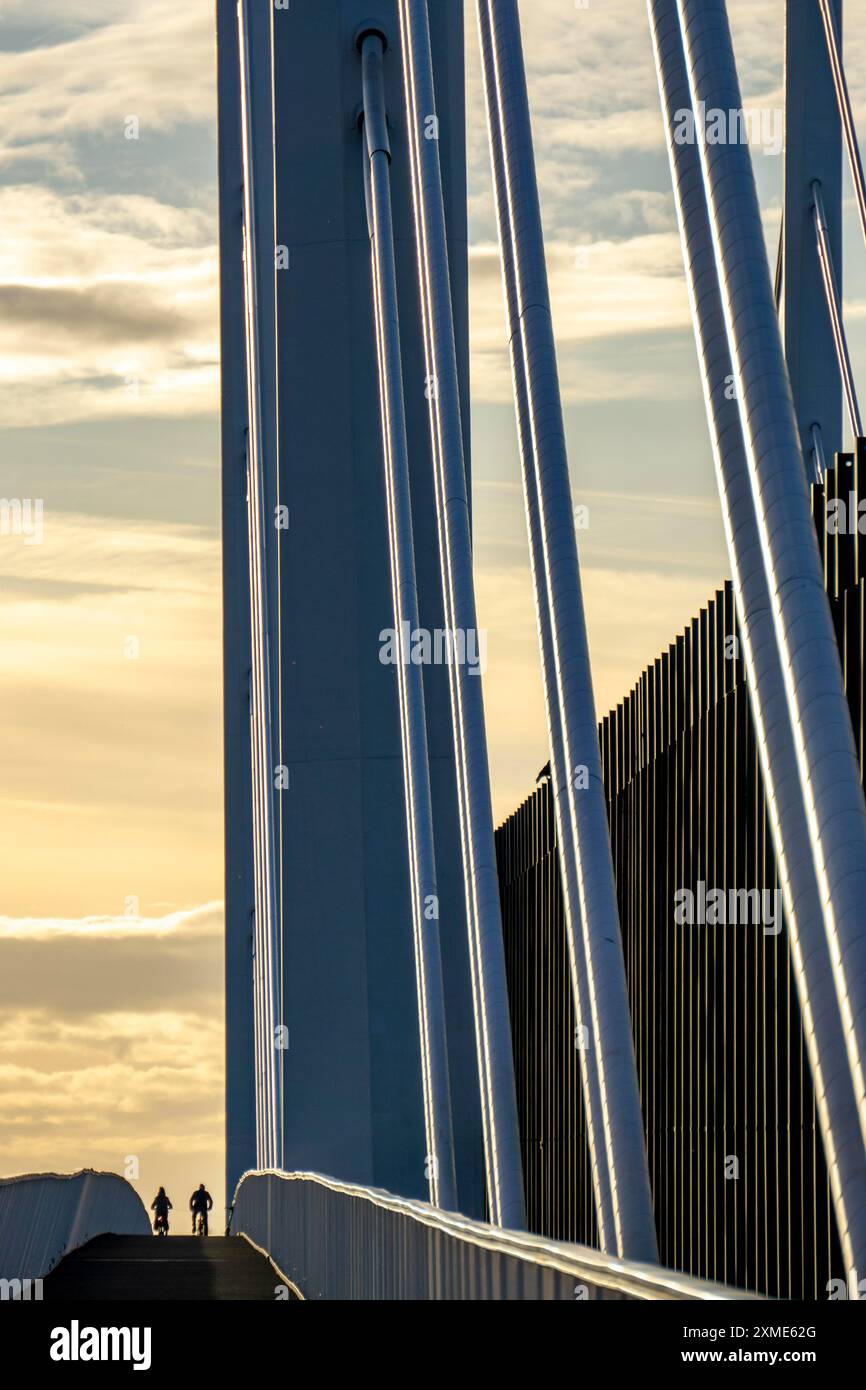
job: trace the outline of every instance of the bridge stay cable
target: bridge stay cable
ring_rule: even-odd
[[[551,764],[558,826],[562,832],[561,856],[567,867],[566,880],[576,884],[580,911],[569,921],[571,959],[580,960],[579,929],[586,968],[591,1026],[588,1043],[595,1051],[617,1252],[623,1256],[656,1263],[658,1252],[628,1000],[621,932],[610,843],[557,368],[519,16],[516,0],[478,0],[478,15],[489,126],[498,133],[504,182],[499,199],[499,244],[511,243],[516,293],[510,296],[509,332],[523,360],[531,451],[521,462],[532,474],[538,502],[538,527],[529,515],[530,538],[542,543],[535,562],[537,612],[550,614],[551,684],[555,686],[559,723],[550,719]]]
[[[701,138],[698,145],[714,252],[762,556],[809,831],[809,839],[822,903],[824,926],[863,1142],[866,1138],[866,812],[837,642],[824,584],[791,388],[777,318],[749,147],[735,141],[716,146]],[[725,0],[677,0],[693,110],[743,110]]]
[[[257,1077],[257,1132],[260,1162],[277,1168],[282,1164],[280,1111],[282,1051],[277,1045],[276,1030],[279,1011],[276,963],[278,955],[275,816],[272,778],[274,773],[268,590],[267,519],[259,325],[259,274],[256,235],[255,189],[257,177],[250,50],[251,34],[249,0],[241,0],[238,11],[243,179],[244,261],[248,411],[247,457],[252,658],[250,689],[255,875],[254,971]]]
[[[817,249],[840,373],[843,384],[850,423],[855,441],[859,439],[863,433],[855,382],[842,313],[842,298],[833,258],[828,226],[819,179],[812,182],[813,203],[812,210],[816,235]]]
[[[596,1053],[592,1040],[590,1000],[574,853],[570,852],[564,797],[554,797],[558,852],[576,1027],[575,1043],[577,1047],[599,1243],[601,1250],[616,1250],[616,1238]],[[543,561],[543,544],[536,477],[532,467],[521,467],[529,541],[529,554],[541,654],[541,670],[551,749],[551,779],[554,786],[562,786],[567,776],[557,693],[549,591]],[[500,225],[506,229],[500,240],[503,283],[508,323],[519,322],[514,256],[514,233],[506,187],[498,104],[488,103],[488,127],[495,204]],[[510,332],[509,341],[517,425],[521,459],[531,460],[533,447],[526,374],[520,335]],[[488,35],[482,31],[480,39],[486,62],[493,61],[487,51]]]
[[[810,848],[810,835],[778,648],[738,405],[728,388],[733,376],[706,198],[697,143],[675,139],[674,133],[685,112],[694,115],[676,0],[647,0],[665,133],[706,407],[751,704],[788,929],[794,975],[840,1240],[847,1269],[863,1268],[866,1257],[866,1164],[822,912],[821,892]]]
[[[470,520],[442,182],[436,126],[438,122],[427,0],[400,0],[400,18],[422,316],[442,584],[446,627],[455,638],[477,632]],[[524,1228],[525,1212],[507,986],[482,686],[479,674],[457,659],[448,663],[473,1002],[489,1208],[492,1224],[515,1230]]]
[[[486,1198],[493,1224],[500,1224],[501,1192],[498,1171],[499,1152],[493,1136],[490,1051],[483,1010],[483,983],[476,926],[476,908],[472,878],[472,855],[468,819],[465,813],[465,744],[459,688],[449,676],[449,695],[455,766],[455,784],[458,801],[458,819],[467,931],[467,944],[484,1161]],[[413,73],[404,44],[403,56],[413,209],[416,220],[416,244],[419,279],[419,297],[424,353],[426,391],[431,397],[436,392],[428,324],[431,316],[423,246],[417,227],[417,166],[414,143]],[[437,543],[439,550],[444,619],[447,633],[455,632],[453,583],[448,558],[448,540],[440,487],[439,444],[435,414],[429,410],[436,510]]]
[[[370,32],[361,41],[363,97],[363,166],[370,240],[395,632],[411,897],[427,1151],[426,1164],[432,1206],[458,1209],[451,1107],[432,804],[422,665],[411,660],[410,639],[420,626],[399,317],[390,178],[391,153],[384,96],[382,35]]]
[[[848,85],[842,56],[840,35],[830,0],[819,0],[830,64],[848,154],[861,230],[866,242],[866,185]]]
[[[813,422],[810,432],[811,446],[809,451],[813,470],[813,480],[817,483],[823,483],[827,472],[827,464],[822,432],[818,422]]]

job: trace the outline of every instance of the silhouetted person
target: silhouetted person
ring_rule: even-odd
[[[172,1208],[172,1204],[168,1198],[164,1188],[161,1186],[152,1204],[151,1210],[155,1212],[154,1229],[157,1232],[160,1219],[164,1220],[166,1233],[169,1230],[168,1213]]]
[[[202,1183],[190,1198],[190,1209],[192,1213],[192,1228],[195,1235],[197,1218],[200,1213],[203,1217],[203,1235],[208,1236],[208,1212],[213,1208],[213,1199]]]

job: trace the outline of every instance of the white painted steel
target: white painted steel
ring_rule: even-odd
[[[147,1235],[151,1232],[150,1217],[139,1195],[129,1183],[117,1174],[86,1170],[70,1175],[45,1174],[0,1178],[0,1280],[43,1279],[66,1254],[102,1234]]]

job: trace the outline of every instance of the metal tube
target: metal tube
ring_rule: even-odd
[[[459,821],[464,879],[472,999],[488,1205],[493,1223],[500,1224],[500,1189],[491,1116],[490,1058],[484,1029],[484,995],[479,957],[475,902],[473,893],[470,830],[466,816],[465,745],[459,690],[454,673],[449,670],[449,686],[455,754],[455,776],[459,808]],[[404,43],[404,84],[409,114],[407,122],[416,224],[416,245],[418,257],[420,299],[428,399],[436,395],[430,334],[431,310],[429,281],[426,275],[426,260],[422,234],[418,227],[418,165],[416,129],[413,110],[408,105],[411,100],[412,70],[406,56]],[[437,518],[437,534],[441,566],[444,616],[447,631],[455,632],[453,580],[448,561],[448,539],[441,483],[440,452],[435,413],[431,398],[430,421]]]
[[[489,1204],[493,1224],[519,1229],[525,1221],[521,1163],[503,941],[481,679],[466,663],[455,659],[449,667],[473,987]],[[446,232],[438,144],[424,126],[437,112],[426,0],[401,0],[400,9],[419,262],[419,278],[428,368],[430,413],[446,623],[452,633],[466,637],[477,632],[471,537]]]
[[[699,150],[751,486],[785,688],[835,984],[862,1132],[866,1141],[866,811],[836,639],[824,585],[797,426],[775,310],[758,201],[748,147],[736,143],[710,144],[700,137]],[[677,0],[693,110],[741,111],[742,103],[724,0]]]
[[[254,1018],[256,1034],[256,1076],[257,1162],[267,1161],[269,1154],[266,1138],[265,1088],[261,1080],[266,1064],[263,1034],[265,1013],[262,974],[264,947],[261,935],[262,921],[262,903],[264,899],[262,847],[264,843],[261,786],[261,746],[256,674],[259,660],[260,640],[259,587],[257,574],[255,504],[256,491],[247,429],[247,510],[251,643],[248,695],[251,745],[252,837],[254,892],[253,923],[253,968]],[[247,302],[245,339],[248,410],[249,406],[250,320]],[[248,295],[248,286],[245,282],[245,301]]]
[[[811,425],[812,453],[814,472],[814,481],[819,483],[823,482],[826,475],[827,467],[822,435],[820,425],[816,422]]]
[[[858,143],[856,129],[842,57],[840,39],[830,0],[819,0],[828,49],[828,53],[846,142],[861,228],[866,241],[866,183]]]
[[[249,689],[251,650],[251,611],[249,585],[248,479],[246,450],[247,388],[244,326],[246,322],[243,241],[239,39],[236,5],[220,0],[217,6],[221,283],[221,426],[223,463],[222,560],[224,678],[225,982],[226,1158],[226,1190],[231,1193],[241,1173],[256,1166],[258,1159],[254,1078],[256,1074],[254,997],[250,935],[250,908],[255,899]]]
[[[560,819],[567,839],[562,853],[573,860],[578,892],[617,1244],[620,1255],[652,1262],[658,1257],[609,835],[558,380],[517,0],[479,0],[478,8],[488,109],[497,108],[508,205],[515,234],[513,241],[518,321],[510,322],[510,333],[520,341],[526,380],[533,457],[523,465],[534,469],[549,607],[564,755],[552,769]]]
[[[820,187],[818,180],[812,182],[813,204],[813,218],[816,231],[818,253],[839,367],[844,387],[849,416],[855,441],[862,436],[862,428],[853,373],[843,321],[841,297],[833,260],[828,227]]]
[[[616,1249],[616,1236],[595,1049],[594,1043],[575,860],[568,833],[567,810],[561,797],[554,797],[558,850],[575,1017],[578,1031],[582,1090],[600,1249],[608,1252]],[[510,332],[509,341],[529,543],[530,562],[541,653],[541,665],[551,753],[552,783],[561,786],[567,775],[556,686],[555,663],[548,586],[543,560],[543,544],[536,477],[532,466],[532,441],[527,382],[520,335]],[[515,272],[514,230],[506,188],[498,104],[488,104],[489,138],[502,263],[507,319],[511,325],[520,321]],[[492,65],[488,33],[480,35],[485,64]]]
[[[699,154],[694,143],[678,143],[673,134],[679,117],[692,106],[676,0],[647,0],[673,184],[707,412],[768,810],[785,906],[794,973],[840,1237],[848,1269],[863,1266],[866,1259],[866,1163],[823,922],[822,909],[785,690],[737,402],[729,397],[732,371]]]
[[[464,812],[466,794],[464,741],[458,689],[453,675],[449,670],[449,685],[455,758],[455,780],[459,809],[458,820],[464,881],[467,936],[476,1054],[487,1197],[492,1223],[499,1224],[499,1187],[491,1125],[490,1066],[483,1019],[482,992],[471,868],[472,864],[468,822]],[[413,198],[416,226],[416,246],[418,259],[420,303],[427,389],[431,396],[434,377],[430,332],[431,311],[423,238],[418,228],[419,196],[417,181],[418,165],[413,99],[413,72],[404,45],[403,60]],[[435,410],[432,401],[429,413],[437,519],[437,538],[440,560],[445,626],[450,633],[455,630],[452,576],[448,564],[448,542],[441,486],[440,452]]]
[[[279,1087],[277,1072],[283,1058],[276,1048],[275,1030],[278,990],[275,966],[278,951],[276,907],[275,831],[274,826],[271,685],[268,632],[269,627],[267,534],[262,415],[262,398],[258,320],[258,279],[255,204],[255,159],[247,2],[243,0],[238,8],[245,241],[245,289],[247,320],[247,368],[249,397],[250,569],[251,581],[253,652],[251,683],[254,731],[256,735],[254,765],[254,795],[259,807],[257,840],[260,860],[257,924],[261,918],[261,955],[258,962],[264,990],[262,1029],[263,1140],[267,1164],[279,1166],[278,1140],[282,1128],[277,1115]]]
[[[253,795],[252,813],[253,837],[254,904],[252,910],[252,971],[254,1046],[254,1098],[256,1129],[256,1163],[262,1164],[266,1156],[261,1078],[263,1066],[262,1049],[262,1017],[261,998],[259,920],[258,905],[260,901],[258,839],[259,832],[258,799]],[[257,765],[257,735],[252,707],[250,703],[251,773],[254,789]]]
[[[260,1075],[259,1102],[261,1109],[261,1161],[272,1163],[272,1128],[269,1033],[270,1029],[270,985],[268,959],[268,830],[265,788],[268,773],[263,751],[267,739],[261,701],[262,622],[258,554],[258,529],[256,519],[258,507],[258,482],[252,465],[249,472],[250,590],[251,598],[252,664],[250,674],[250,715],[251,719],[255,880],[255,967],[257,984],[257,1018],[259,1038],[258,1054]]]
[[[376,321],[394,615],[398,652],[398,675],[411,892],[427,1144],[427,1167],[432,1204],[456,1211],[457,1199],[444,997],[438,919],[438,894],[422,666],[413,661],[404,634],[413,634],[420,626],[416,573],[390,185],[390,149],[385,111],[382,38],[370,33],[362,42],[364,134],[370,176],[365,178],[372,231],[371,243]]]
[[[253,842],[255,889],[254,926],[254,977],[257,1054],[256,1097],[258,1124],[259,1161],[270,1162],[270,1113],[267,1099],[269,1091],[267,1076],[268,1062],[266,1036],[267,1025],[264,928],[266,917],[265,805],[262,790],[262,723],[259,679],[262,643],[260,561],[257,517],[259,508],[257,454],[258,450],[256,380],[254,253],[250,248],[254,239],[253,226],[248,54],[245,11],[239,6],[238,13],[241,77],[241,125],[242,141],[244,217],[245,336],[248,409],[247,451],[249,564],[251,619],[250,718],[251,724],[251,767],[253,794]]]
[[[811,448],[811,423],[820,422],[830,457],[842,448],[843,426],[842,382],[838,370],[832,326],[825,309],[826,292],[819,258],[815,255],[811,184],[815,178],[822,181],[826,206],[833,223],[832,247],[837,269],[842,267],[842,129],[830,67],[825,60],[822,18],[815,0],[784,0],[784,55],[783,284],[780,320],[783,346],[803,454]],[[834,11],[841,12],[843,0],[832,0]]]

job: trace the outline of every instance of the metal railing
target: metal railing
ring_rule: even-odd
[[[117,1174],[84,1170],[70,1175],[47,1174],[25,1175],[0,1179],[0,1279],[8,1282],[41,1279],[51,1271],[66,1254],[102,1234],[149,1235],[150,1220],[143,1202],[133,1187]]]
[[[561,1244],[538,1236],[496,1228],[419,1202],[310,1173],[261,1172],[246,1173],[236,1189],[229,1224],[231,1234],[243,1235],[267,1255],[296,1292],[308,1300],[686,1300],[713,1301],[754,1297],[719,1285],[703,1282],[676,1272],[607,1256],[588,1248]]]

